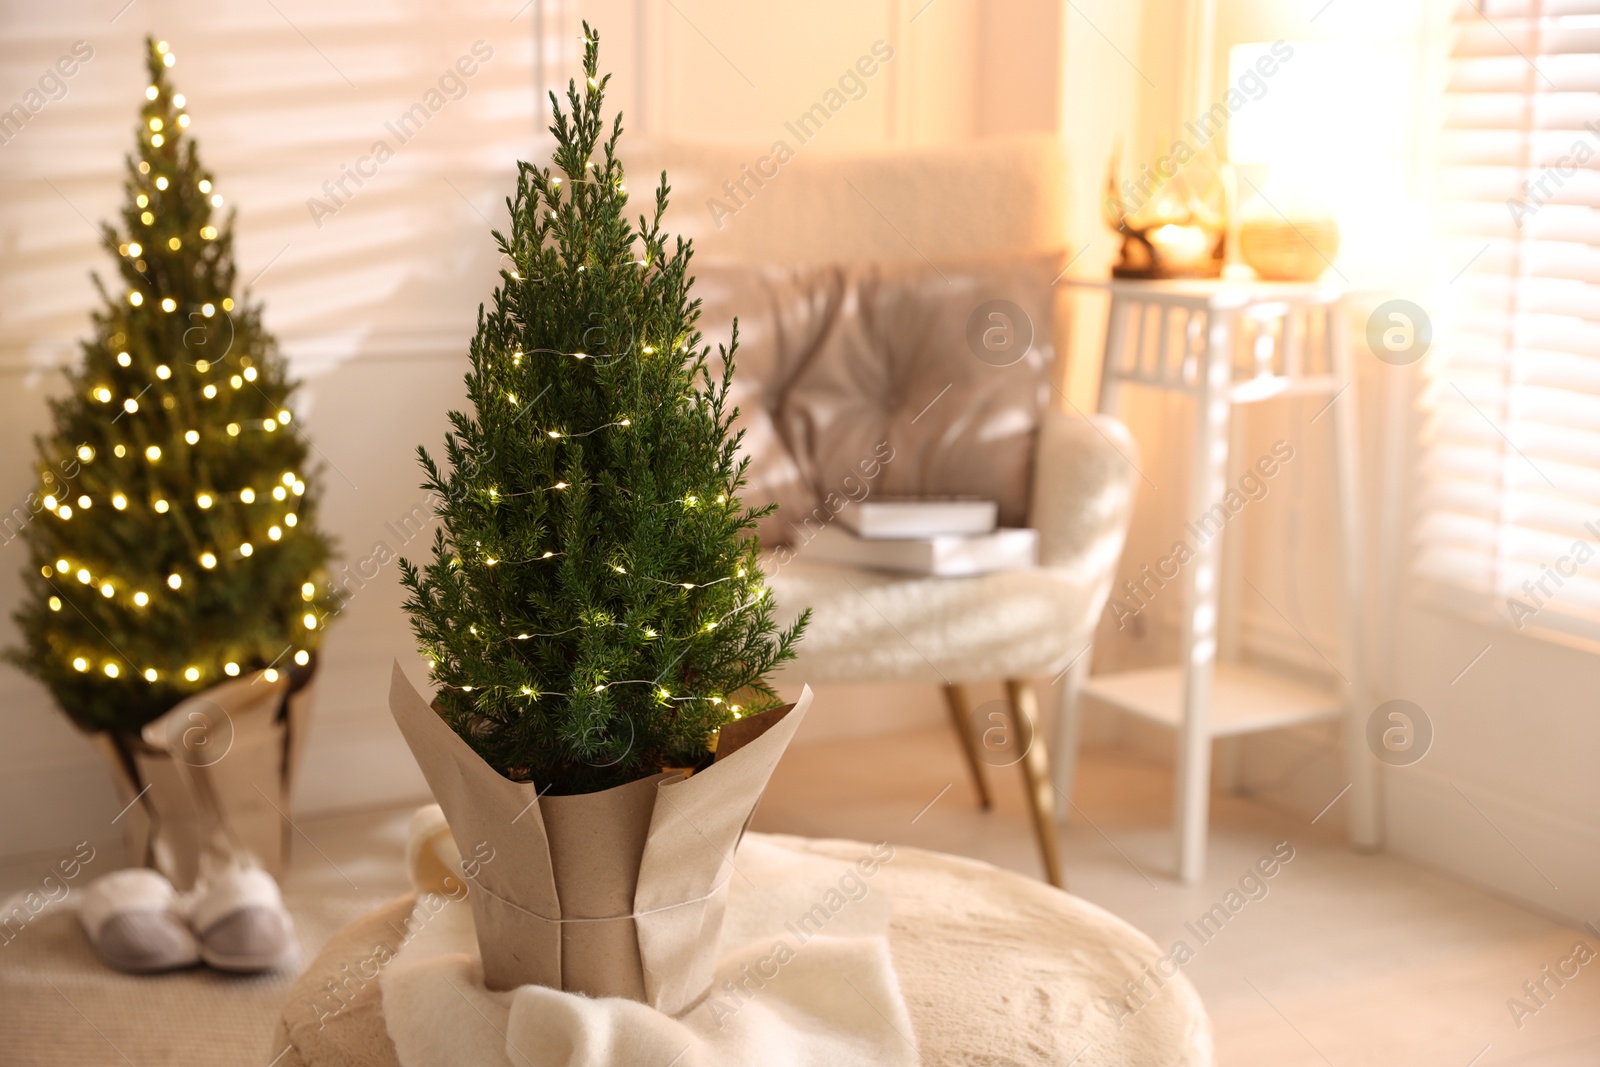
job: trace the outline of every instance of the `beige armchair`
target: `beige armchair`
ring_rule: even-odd
[[[1060,267],[1059,256],[1035,256],[933,267],[698,267],[707,338],[725,337],[731,314],[738,313],[741,339],[735,389],[752,464],[747,501],[775,500],[780,508],[762,527],[767,564],[780,613],[811,606],[815,615],[790,673],[809,682],[932,682],[944,686],[950,715],[985,808],[990,803],[981,744],[963,684],[1004,679],[1013,736],[1032,739],[1019,758],[1046,874],[1052,885],[1064,885],[1054,825],[1055,791],[1067,792],[1070,765],[1062,764],[1053,783],[1033,679],[1065,674],[1067,695],[1081,683],[1092,633],[1109,593],[1134,502],[1135,445],[1114,418],[1068,416],[1052,404],[1052,282]],[[846,508],[874,496],[981,496],[999,501],[1001,525],[1035,527],[1040,533],[1040,562],[1035,569],[956,578],[903,575],[808,560],[806,543]],[[996,354],[969,342],[969,323],[1003,306],[1015,345]]]

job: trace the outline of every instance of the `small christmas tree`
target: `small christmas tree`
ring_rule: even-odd
[[[123,233],[106,225],[103,243],[115,255],[126,292],[113,296],[95,276],[103,301],[66,396],[53,402],[54,433],[37,441],[42,508],[24,531],[32,561],[23,604],[16,616],[25,644],[8,657],[49,686],[65,712],[85,729],[133,732],[188,695],[243,672],[306,665],[333,599],[317,581],[330,551],[317,527],[305,444],[293,430],[287,401],[294,387],[258,307],[235,295],[231,213],[219,228],[211,216],[223,203],[186,132],[190,120],[167,78],[175,59],[165,42],[147,41],[149,73],[135,155],[128,157]]]
[[[722,350],[722,373],[713,381],[689,296],[691,247],[679,238],[670,254],[660,224],[670,191],[663,173],[652,220],[627,221],[627,190],[615,150],[622,128],[619,114],[604,144],[597,36],[585,23],[585,91],[569,85],[567,114],[552,92],[554,168],[520,163],[509,236],[494,232],[505,263],[490,314],[481,309],[466,385],[474,413],[452,412],[443,468],[418,448],[442,521],[426,568],[400,561],[415,631],[439,684],[438,705],[446,721],[499,773],[562,794],[590,792],[706,760],[720,725],[778,702],[765,676],[792,651],[806,618],[779,635],[759,564],[754,522],[769,509],[745,509],[736,496],[746,474],[727,401],[734,347]]]

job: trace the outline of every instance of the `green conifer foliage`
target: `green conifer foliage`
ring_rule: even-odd
[[[504,261],[491,312],[480,311],[466,382],[472,413],[452,412],[443,466],[418,449],[442,522],[426,567],[400,562],[414,628],[441,688],[437,700],[444,718],[493,768],[561,795],[594,791],[704,760],[722,723],[777,703],[765,676],[792,653],[805,619],[779,634],[759,565],[754,521],[767,510],[744,508],[736,495],[746,476],[727,400],[733,349],[722,351],[722,372],[714,377],[696,325],[700,303],[689,300],[691,247],[679,238],[670,250],[660,224],[670,191],[662,174],[652,220],[627,221],[628,193],[616,154],[622,116],[602,143],[605,80],[597,77],[598,37],[585,24],[584,92],[569,84],[566,112],[552,92],[553,168],[520,163],[509,236],[494,232]]]
[[[175,60],[165,42],[148,41],[149,76],[134,155],[128,157],[122,228],[103,227],[103,244],[118,259],[119,292],[94,277],[104,302],[63,397],[51,403],[55,430],[37,442],[40,488],[24,536],[32,558],[17,619],[24,643],[7,656],[47,685],[64,711],[84,729],[132,732],[194,692],[255,669],[291,670],[308,663],[333,602],[323,571],[331,546],[316,525],[316,498],[306,452],[286,404],[294,386],[255,305],[235,293],[231,211],[219,227],[212,215],[224,202],[197,156],[184,103],[167,76]]]

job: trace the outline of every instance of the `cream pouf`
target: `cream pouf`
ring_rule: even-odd
[[[1193,988],[1181,974],[1168,979],[1136,1014],[1116,1009],[1125,981],[1146,981],[1145,964],[1154,969],[1161,952],[1148,937],[1100,908],[1036,881],[971,860],[899,846],[892,861],[881,866],[872,883],[893,897],[888,942],[923,1060],[929,1064],[1074,1064],[1078,1067],[1201,1067],[1212,1063],[1211,1024]],[[281,1012],[274,1049],[289,1047],[274,1067],[399,1067],[382,1014],[380,967],[398,948],[416,917],[417,899],[408,895],[369,913],[334,936],[294,986]],[[851,864],[871,847],[857,842],[750,835],[786,847]]]

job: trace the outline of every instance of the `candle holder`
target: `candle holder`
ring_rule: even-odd
[[[1211,278],[1220,277],[1224,262],[1227,226],[1224,191],[1215,168],[1208,168],[1204,182],[1196,182],[1185,167],[1196,155],[1180,141],[1152,167],[1145,164],[1137,181],[1120,179],[1120,150],[1113,154],[1109,165],[1103,215],[1107,226],[1122,238],[1119,256],[1111,272],[1115,278],[1140,279]]]

